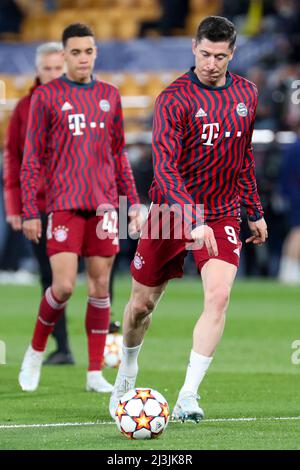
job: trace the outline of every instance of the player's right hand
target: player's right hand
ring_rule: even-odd
[[[39,239],[41,238],[42,232],[42,227],[41,220],[39,219],[32,219],[28,220],[23,221],[23,232],[25,236],[27,239],[36,243],[39,243]]]
[[[130,221],[128,229],[129,235],[132,236],[139,234],[145,221],[145,218],[141,210],[137,209],[135,210],[131,210],[130,208],[129,213],[129,215]]]
[[[22,230],[22,219],[21,215],[10,215],[6,217],[7,224],[8,223],[14,231],[18,231]]]
[[[197,243],[198,243],[200,247],[204,244],[206,246],[209,256],[218,256],[218,250],[217,243],[215,238],[214,233],[212,228],[206,225],[201,225],[192,230],[191,235],[192,239]]]

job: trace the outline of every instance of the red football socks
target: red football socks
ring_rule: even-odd
[[[103,361],[103,357],[107,333],[109,328],[110,310],[110,300],[108,296],[103,298],[88,297],[88,300],[85,326],[86,324],[86,330],[88,341],[89,367],[88,370],[93,371],[101,370]]]
[[[49,287],[42,298],[40,305],[38,316],[36,323],[32,341],[32,348],[37,351],[45,351],[48,337],[53,330],[55,325],[63,311],[67,303],[68,302],[62,302],[56,299],[52,291],[51,287]]]

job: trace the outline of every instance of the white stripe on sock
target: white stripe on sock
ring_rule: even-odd
[[[93,334],[107,334],[108,332],[107,328],[106,330],[102,330],[92,329],[91,332]]]
[[[45,296],[46,300],[50,307],[56,310],[58,310],[62,309],[66,306],[67,302],[60,303],[55,300],[52,294],[51,287],[49,287],[45,292]]]
[[[55,324],[54,322],[50,323],[51,322],[45,322],[47,321],[43,320],[41,316],[39,316],[38,319],[43,325],[48,326],[54,326]]]
[[[99,299],[101,298],[88,297],[88,303],[93,306],[97,308],[109,308],[110,306],[110,299],[109,297],[103,298]]]

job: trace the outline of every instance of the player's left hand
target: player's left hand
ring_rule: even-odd
[[[264,218],[262,218],[257,221],[253,222],[248,220],[248,223],[252,236],[246,239],[246,243],[254,242],[252,243],[256,245],[261,245],[266,242],[266,241],[268,237],[267,225]]]

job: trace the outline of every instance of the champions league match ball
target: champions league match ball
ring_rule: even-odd
[[[168,424],[170,416],[170,412],[168,404],[165,398],[158,392],[150,388],[135,388],[126,393],[120,400],[115,414],[117,427],[123,435],[130,439],[151,439],[159,437],[164,431]]]
[[[118,367],[121,361],[122,353],[122,346],[123,336],[119,334],[108,334],[106,338],[106,342],[104,352],[104,361],[103,363],[104,367],[113,368]]]

